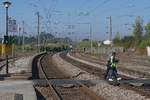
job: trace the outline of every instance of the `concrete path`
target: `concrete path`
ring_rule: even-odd
[[[1,98],[3,98],[2,100],[14,100],[13,98],[8,99],[10,94],[12,96],[13,93],[15,96],[15,97],[18,96],[14,94],[20,94],[19,95],[19,97],[16,97],[19,98],[15,100],[38,100],[37,99],[36,94],[34,89],[32,81],[18,80],[19,81],[13,80],[15,81],[11,80],[8,80],[4,81],[0,81],[0,94],[4,94],[2,95],[0,95],[0,99],[1,100]]]
[[[4,76],[6,72],[5,68],[3,68],[0,72],[0,100],[37,100],[37,98],[35,90],[33,86],[33,82],[28,80],[32,75],[32,62],[31,62],[34,56],[30,56],[28,57],[23,57],[19,59],[14,62],[9,63],[9,70],[10,76],[8,77],[4,77]]]

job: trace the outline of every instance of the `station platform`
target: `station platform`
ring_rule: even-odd
[[[0,95],[1,93],[0,98],[0,100],[37,100],[36,93],[33,86],[33,82],[32,81],[22,80],[16,80],[18,81],[14,80],[6,80],[4,81],[0,81]]]

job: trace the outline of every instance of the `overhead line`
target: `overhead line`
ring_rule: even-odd
[[[97,8],[102,6],[111,1],[112,0],[104,0],[103,2],[99,4],[94,8],[87,12],[91,13],[90,14],[94,12],[95,8],[96,10]],[[77,19],[78,22],[81,18],[81,15],[80,18]]]

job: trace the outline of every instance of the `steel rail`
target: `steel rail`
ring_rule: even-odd
[[[44,77],[48,84],[49,88],[52,92],[55,99],[56,100],[62,100],[62,99],[55,88],[51,85],[46,74],[44,70],[41,62],[42,60],[46,55],[42,55],[42,57],[40,57],[38,64],[39,65],[41,65],[39,67],[41,71],[44,76]]]
[[[92,100],[104,100],[94,92],[88,87],[80,82],[76,80],[75,80],[78,85],[79,83],[79,88],[82,93],[86,95]],[[44,77],[47,82],[49,87],[52,92],[55,99],[58,100],[63,100],[63,99],[59,93],[57,91],[53,85],[51,85],[46,74],[44,70],[41,62],[42,60],[46,55],[42,55],[44,56],[40,57],[39,62],[38,62],[40,66],[40,71],[41,69],[43,76],[44,74]]]
[[[79,87],[82,92],[87,95],[88,95],[88,97],[92,100],[103,100],[102,97],[99,96],[89,88],[85,85],[78,81],[75,81],[81,86]]]

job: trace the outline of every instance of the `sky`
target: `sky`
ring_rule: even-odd
[[[137,16],[140,16],[143,20],[143,26],[150,21],[150,0],[9,0],[13,3],[12,4],[9,9],[9,14],[12,18],[16,19],[20,27],[22,27],[22,21],[26,22],[25,23],[25,30],[27,33],[27,35],[36,35],[37,33],[37,17],[36,12],[40,12],[40,31],[43,31],[51,33],[56,36],[59,37],[69,37],[75,40],[80,40],[85,38],[89,38],[90,34],[90,23],[92,27],[92,39],[95,40],[104,40],[108,39],[109,33],[108,35],[109,29],[109,21],[108,17],[110,16],[112,17],[112,21],[113,37],[115,36],[116,32],[120,32],[122,37],[128,35],[132,35],[133,28],[132,26],[134,23]],[[5,0],[1,0],[0,3],[0,35],[2,38],[5,33],[5,9],[3,5],[2,4]],[[17,33],[8,33],[11,34],[19,34]]]

